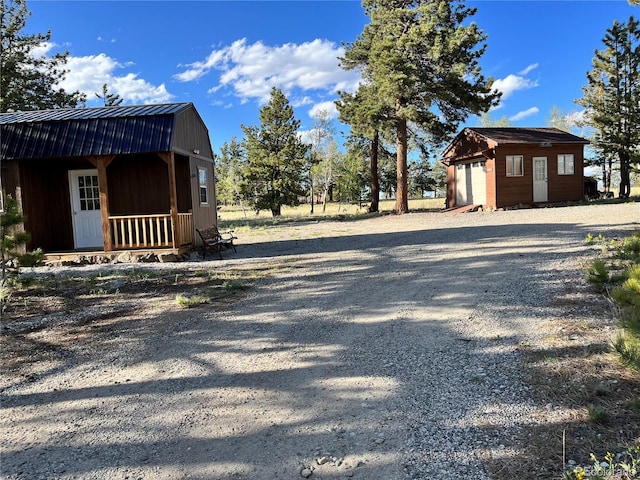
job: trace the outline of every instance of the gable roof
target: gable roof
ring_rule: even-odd
[[[175,103],[157,105],[62,109],[4,113],[0,114],[0,158],[5,159],[63,157],[161,152],[171,151],[174,131],[176,114],[189,109],[195,109],[192,103]]]
[[[460,157],[453,152],[465,142],[473,144],[478,143],[501,145],[511,144],[528,145],[578,144],[587,144],[591,142],[583,138],[553,127],[526,128],[512,127],[495,127],[484,128],[467,127],[460,132],[445,149],[441,155],[442,161],[446,163]],[[481,155],[483,152],[466,152],[462,157],[466,158],[475,155]]]
[[[541,128],[527,128],[506,127],[502,128],[468,128],[464,130],[469,130],[481,136],[494,141],[498,144],[528,144],[551,143],[574,143],[587,144],[590,142],[583,138],[553,127]]]

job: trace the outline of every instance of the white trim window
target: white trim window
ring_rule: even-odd
[[[202,205],[208,205],[209,196],[208,195],[207,171],[205,168],[199,167],[198,168],[199,191],[200,203]]]
[[[506,177],[524,176],[523,155],[507,155],[506,158]]]
[[[558,175],[574,175],[574,154],[558,154]]]

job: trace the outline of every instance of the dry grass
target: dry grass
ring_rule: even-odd
[[[290,219],[315,218],[321,219],[327,217],[364,215],[367,214],[368,205],[361,207],[352,204],[331,202],[327,204],[326,208],[323,212],[323,204],[314,205],[314,214],[310,214],[310,204],[305,204],[294,207],[283,206],[282,210],[282,217]],[[218,211],[219,219],[224,222],[240,220],[261,219],[272,219],[271,211],[262,210],[257,213],[250,209],[243,210],[240,206],[236,205],[230,206],[220,206]],[[445,208],[445,198],[427,199],[409,199],[409,211],[435,210]],[[395,199],[381,200],[379,206],[380,212],[392,212],[395,208]]]

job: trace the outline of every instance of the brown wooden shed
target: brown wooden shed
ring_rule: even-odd
[[[26,218],[25,229],[33,237],[28,248],[41,248],[46,252],[62,252],[144,250],[178,253],[187,252],[195,243],[195,229],[215,225],[217,221],[214,174],[214,159],[207,128],[192,103],[51,110],[0,114],[0,174],[2,194],[16,197]]]
[[[583,156],[584,145],[590,143],[585,139],[555,128],[464,128],[443,152],[442,161],[447,167],[447,206],[452,208],[467,205],[478,205],[491,208],[575,201],[584,199]]]

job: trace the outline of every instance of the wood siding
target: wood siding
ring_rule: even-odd
[[[192,191],[190,184],[192,180],[191,175],[189,158],[178,154],[174,155],[175,161],[175,167],[177,191],[177,204],[179,213],[186,213],[192,210]]]
[[[176,120],[174,128],[174,139],[173,143],[174,149],[190,154],[195,154],[194,150],[198,151],[198,155],[212,159],[213,157],[213,151],[209,139],[208,130],[195,109],[188,109],[176,115]]]
[[[556,202],[579,201],[583,199],[583,145],[555,145],[551,147],[543,147],[531,145],[509,145],[496,147],[495,169],[496,181],[496,208],[522,204],[527,205],[533,205],[533,157],[547,157],[548,191],[548,203]],[[519,177],[506,177],[506,157],[510,155],[522,155],[524,162],[524,175]],[[559,154],[574,154],[574,175],[558,175],[558,165],[557,158]]]
[[[191,170],[195,175],[191,184],[191,189],[193,201],[193,225],[194,229],[206,228],[217,224],[217,206],[215,194],[215,186],[213,162],[202,158],[191,157],[190,161],[191,165]],[[200,198],[198,172],[198,167],[207,169],[207,178],[209,198],[208,205],[200,205]],[[196,235],[194,236],[196,244],[201,244],[201,239]]]
[[[94,168],[89,162],[81,159],[41,159],[37,160],[21,161],[20,166],[20,184],[23,212],[26,217],[25,229],[31,236],[31,242],[27,245],[27,249],[41,248],[46,252],[72,250],[74,245],[71,204],[68,182],[68,171],[72,169],[85,169]]]
[[[169,213],[170,208],[169,201],[169,176],[167,164],[156,155],[152,154],[142,155],[119,156],[114,159],[107,169],[107,175],[109,190],[109,209],[110,215],[135,215],[164,214]]]

